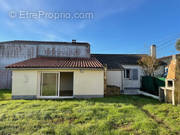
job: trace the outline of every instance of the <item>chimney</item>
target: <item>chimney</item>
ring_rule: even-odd
[[[72,39],[72,43],[76,43],[76,40],[74,39]]]
[[[156,57],[156,45],[152,45],[151,48],[151,52],[150,53],[151,57],[157,58]]]
[[[172,60],[176,60],[176,55],[172,55]]]

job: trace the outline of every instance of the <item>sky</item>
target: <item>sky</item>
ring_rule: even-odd
[[[80,42],[88,42],[91,46],[91,53],[123,54],[149,54],[151,44],[157,44],[157,53],[158,57],[161,57],[179,53],[175,48],[175,41],[180,38],[180,7],[179,9],[180,1],[178,0],[0,0],[0,41],[17,40],[59,41],[71,42],[73,38]],[[60,12],[66,15],[64,18],[57,16]],[[79,16],[86,13],[92,15],[89,17]],[[32,16],[33,12],[36,16]],[[75,15],[79,15],[78,17],[74,17]]]

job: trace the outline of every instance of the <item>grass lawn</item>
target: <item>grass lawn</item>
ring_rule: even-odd
[[[180,134],[180,106],[173,106],[169,104],[162,104],[155,100],[146,97],[136,96],[124,96],[101,98],[96,99],[80,100],[76,99],[70,100],[8,100],[10,97],[10,92],[4,90],[0,92],[0,134],[48,134],[81,135],[93,135],[98,134],[102,135],[125,134],[142,134],[146,135],[150,134],[154,135],[159,134],[163,135],[170,134]]]

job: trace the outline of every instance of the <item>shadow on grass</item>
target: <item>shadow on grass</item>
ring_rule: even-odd
[[[88,101],[100,102],[105,103],[122,103],[127,105],[131,104],[136,106],[141,107],[147,104],[151,104],[153,105],[158,104],[162,104],[159,101],[145,96],[137,95],[139,96],[125,95],[121,95],[119,96],[109,97],[94,99],[88,99]]]
[[[142,108],[143,106],[148,104],[155,105],[161,104],[162,103],[155,99],[154,99],[144,96],[140,95],[136,96],[128,95],[122,95],[118,96],[115,96],[100,98],[83,99],[57,99],[53,101],[67,101],[65,102],[80,101],[78,102],[84,101],[96,103],[102,103],[107,104],[114,103],[121,104],[130,105],[130,104],[139,107],[137,108]]]
[[[5,100],[11,100],[11,90],[7,89],[1,89],[0,92],[0,101]]]
[[[67,101],[65,102],[80,101],[78,102],[84,101],[98,103],[98,102],[105,103],[118,103],[116,104],[120,103],[128,105],[132,104],[133,105],[140,107],[140,108],[147,104],[151,104],[153,105],[158,104],[162,104],[159,101],[151,98],[139,95],[138,96],[126,95],[121,95],[119,96],[115,96],[100,98],[84,99],[60,99],[50,100],[53,101]],[[5,89],[1,90],[0,91],[0,101],[5,100],[11,100],[11,90]]]

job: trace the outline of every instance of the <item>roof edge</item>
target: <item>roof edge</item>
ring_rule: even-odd
[[[42,41],[28,40],[12,40],[8,41],[0,41],[0,44],[11,43],[20,43],[24,44],[22,43],[26,44],[24,43],[35,44],[33,43],[42,44],[64,44],[79,45],[84,45],[89,46],[91,45],[87,42],[68,42],[54,41]]]
[[[108,54],[102,53],[104,54],[96,53],[98,54],[94,53],[91,53],[91,55],[149,55],[147,54]]]

